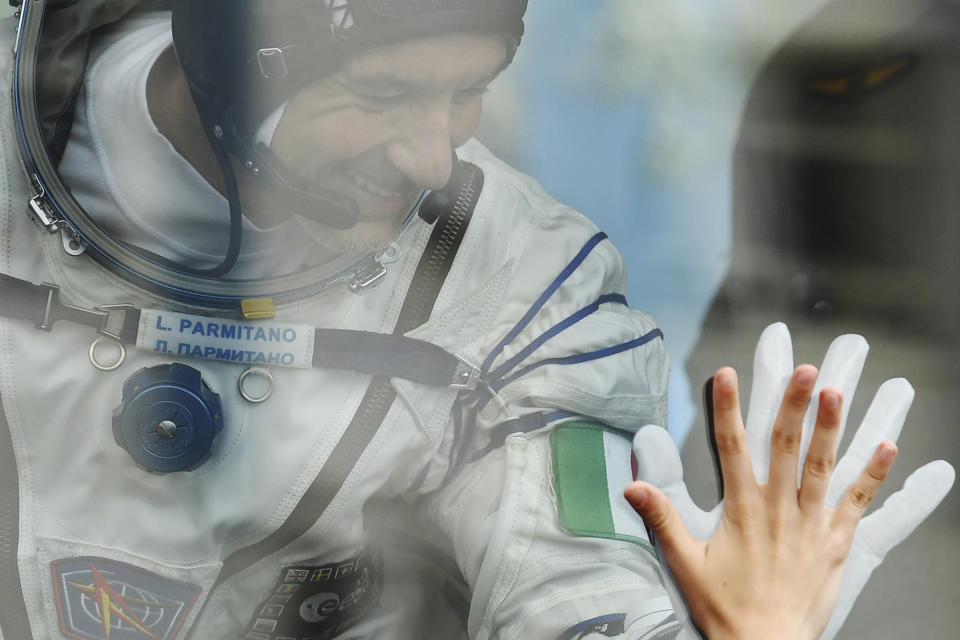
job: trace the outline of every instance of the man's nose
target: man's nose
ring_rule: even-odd
[[[397,136],[387,147],[387,156],[391,163],[421,189],[439,189],[445,186],[450,178],[452,170],[452,144],[450,108],[448,103],[425,105],[410,116],[401,126]]]

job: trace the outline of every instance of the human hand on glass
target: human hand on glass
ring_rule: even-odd
[[[896,441],[914,393],[908,382],[901,379],[888,381],[880,388],[845,456],[834,470],[832,460],[846,417],[846,408],[833,406],[836,396],[853,397],[867,351],[866,343],[860,336],[841,336],[830,347],[816,385],[805,390],[814,394],[814,402],[793,408],[789,422],[783,420],[792,395],[776,413],[789,381],[789,394],[797,394],[790,338],[785,326],[777,323],[766,330],[757,346],[751,404],[744,435],[738,407],[731,413],[729,390],[716,389],[717,408],[726,407],[717,417],[718,440],[730,445],[730,432],[746,446],[724,468],[724,479],[737,468],[738,511],[728,513],[732,486],[727,483],[727,500],[708,513],[700,510],[690,498],[683,480],[679,455],[665,430],[655,426],[642,429],[635,440],[639,479],[663,489],[663,493],[647,487],[638,494],[633,484],[627,498],[644,498],[645,506],[639,509],[650,526],[651,520],[673,513],[674,517],[665,535],[675,530],[690,540],[719,536],[711,554],[716,561],[723,538],[731,551],[732,532],[742,536],[750,531],[730,521],[747,504],[752,524],[761,523],[755,534],[777,542],[781,550],[810,543],[833,545],[846,539],[841,560],[829,573],[818,573],[809,566],[795,576],[790,597],[794,615],[811,606],[799,635],[782,637],[813,637],[814,626],[822,639],[833,638],[871,573],[891,548],[904,539],[937,505],[953,484],[953,468],[942,460],[927,465],[909,477],[903,490],[890,497],[883,507],[856,525],[863,510],[855,518],[841,519],[853,494],[859,504],[873,493],[863,493],[866,482],[879,485],[880,476],[869,475],[889,468],[880,453],[889,452],[890,444],[878,447],[883,440]],[[772,585],[767,584],[759,591],[753,588],[768,578],[735,571],[720,591],[729,593],[732,576],[752,584],[740,596],[750,593],[764,597],[742,605],[755,612],[771,616]],[[809,561],[822,569],[834,560],[835,546],[813,547],[814,553],[806,558],[796,550],[782,555],[797,567]],[[821,585],[816,607],[813,600],[804,605],[796,598],[804,586]],[[694,617],[699,621],[700,596],[689,593],[678,575]],[[761,562],[762,548],[740,549],[741,561]],[[795,470],[792,499],[783,469],[784,465]],[[827,541],[808,528],[817,524],[833,532]],[[779,530],[790,522],[790,534],[804,533],[806,537],[786,539]],[[784,453],[783,429],[788,431],[787,445],[796,446],[792,458]],[[665,556],[670,545],[653,526]],[[729,382],[730,370],[721,370],[717,382]],[[822,412],[815,398],[827,389]],[[708,580],[709,575],[692,573],[686,579]],[[772,488],[776,467],[780,493]],[[663,494],[673,503],[675,511],[667,509]],[[700,552],[710,548],[711,541],[701,543]],[[755,625],[760,623],[749,615],[743,619]],[[827,617],[813,625],[822,615],[825,601]],[[852,494],[848,489],[859,475]],[[782,579],[786,567],[777,567]],[[795,489],[809,475],[810,481]],[[685,544],[688,553],[697,548]],[[819,510],[810,506],[819,500]],[[726,525],[717,529],[722,517]],[[813,367],[802,368],[809,375]]]

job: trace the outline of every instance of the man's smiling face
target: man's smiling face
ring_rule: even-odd
[[[301,188],[312,191],[332,191],[350,198],[356,205],[359,223],[348,231],[337,231],[318,223],[313,230],[330,248],[375,247],[389,240],[421,191],[444,187],[452,172],[452,150],[466,142],[479,125],[483,92],[504,66],[507,54],[505,40],[492,35],[454,34],[415,40],[380,48],[348,59],[338,72],[301,92],[289,101],[270,147],[292,173]]]

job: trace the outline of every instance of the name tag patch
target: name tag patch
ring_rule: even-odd
[[[382,585],[382,560],[379,549],[373,548],[355,558],[327,565],[297,565],[283,567],[271,590],[262,599],[243,636],[243,640],[328,640],[336,637],[360,621],[370,608],[378,603]]]
[[[61,630],[64,636],[80,640],[171,640],[176,637],[201,591],[199,586],[170,579],[129,564],[98,557],[78,557],[53,561],[51,566]]]
[[[315,330],[307,325],[287,324],[272,322],[251,322],[199,316],[161,310],[143,309],[136,342],[139,348],[162,354],[258,365],[308,368],[312,366]]]

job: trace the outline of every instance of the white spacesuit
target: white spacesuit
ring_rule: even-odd
[[[0,618],[6,638],[18,638],[27,624],[33,638],[247,638],[251,640],[426,637],[573,638],[589,635],[642,637],[651,629],[678,631],[639,517],[608,531],[578,529],[580,514],[573,498],[566,504],[561,480],[577,470],[578,455],[547,425],[566,424],[558,433],[606,436],[606,447],[630,448],[617,432],[664,421],[668,367],[661,334],[650,317],[625,305],[622,261],[613,246],[591,223],[471,142],[459,154],[484,172],[483,190],[428,320],[405,334],[441,347],[486,375],[479,391],[425,384],[394,377],[379,392],[394,394],[372,436],[334,486],[327,485],[347,432],[378,378],[367,374],[309,366],[318,339],[310,328],[392,333],[434,227],[415,216],[398,239],[392,263],[376,285],[356,294],[343,284],[275,308],[275,317],[261,322],[216,314],[131,284],[96,261],[65,252],[60,234],[39,233],[21,209],[36,193],[20,169],[11,114],[4,114],[0,270],[18,281],[56,283],[48,300],[88,311],[106,305],[133,305],[140,318],[122,354],[91,327],[63,321],[43,332],[21,318],[0,318],[0,389],[8,432],[0,446],[12,454],[18,491],[2,516],[18,549],[13,575]],[[171,175],[191,167],[152,128],[145,105],[131,108],[123,96],[97,91],[101,61],[129,59],[123,35],[146,28],[163,49],[169,41],[166,17],[147,16],[115,35],[113,47],[96,49],[61,168],[81,204],[148,220],[159,209],[176,221],[186,206],[225,201],[206,183],[168,184]],[[171,474],[130,450],[142,446],[157,457],[172,456],[186,430],[202,428],[163,410],[129,436],[125,421],[151,384],[186,380],[201,404],[217,393],[212,446],[184,469]],[[468,629],[458,628],[449,603],[456,600],[457,566],[470,587]],[[129,164],[130,153],[148,154],[155,171]],[[238,263],[247,273],[256,270],[257,253],[241,253]],[[109,310],[109,319],[134,317],[129,308]],[[14,24],[3,28],[4,50],[11,48]],[[284,230],[274,251],[293,242]],[[141,93],[146,71],[131,76]],[[11,59],[4,56],[3,78],[11,77]],[[580,418],[604,427],[572,427]]]
[[[627,306],[621,256],[595,225],[489,154],[479,143],[454,137],[448,114],[479,116],[479,93],[512,56],[523,31],[524,0],[326,0],[320,1],[174,0],[172,36],[202,143],[166,135],[151,101],[151,78],[170,53],[169,14],[138,14],[95,34],[83,83],[49,122],[37,49],[72,50],[42,25],[73,26],[39,0],[21,6],[21,22],[4,24],[2,78],[12,78],[13,112],[0,115],[0,419],[0,635],[8,640],[208,639],[297,640],[380,638],[678,638],[692,633],[674,612],[645,527],[620,494],[631,478],[630,435],[646,424],[665,424],[668,366],[661,332],[650,317]],[[380,215],[397,228],[374,246],[348,234],[371,221],[322,174],[304,189],[273,150],[273,136],[316,86],[340,62],[409,50],[447,29],[462,37],[433,39],[425,50],[495,52],[485,63],[434,68],[426,90],[362,98],[350,112],[409,101],[418,118],[400,117],[400,135],[415,139],[428,127],[451,174],[446,188],[411,179],[378,181],[360,170],[343,191],[373,203],[401,199],[392,189],[415,187],[406,207]],[[104,26],[138,3],[134,0],[52,4]],[[640,454],[637,463],[679,496],[676,452],[653,456]],[[394,178],[410,152],[376,146],[360,163]],[[281,204],[282,218],[262,218],[242,187],[258,183]],[[209,151],[222,172],[222,183],[182,146]],[[870,570],[858,570],[843,603],[848,608]],[[428,94],[442,74],[442,118]],[[231,22],[235,16],[255,17],[254,28]],[[305,145],[315,157],[330,150]],[[461,158],[449,160],[453,140]]]

